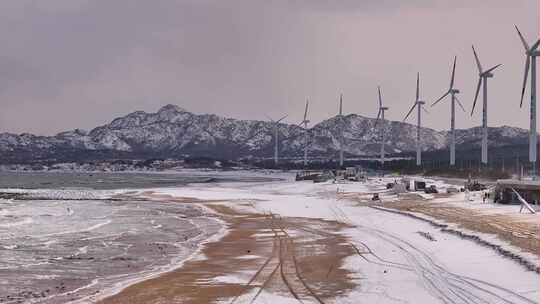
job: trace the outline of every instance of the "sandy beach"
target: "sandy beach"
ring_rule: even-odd
[[[209,303],[229,299],[233,302],[251,302],[268,298],[271,293],[286,297],[309,300],[313,302],[322,302],[348,292],[356,285],[347,278],[351,273],[342,268],[345,258],[355,254],[354,250],[339,233],[345,225],[335,222],[294,218],[284,218],[270,214],[251,214],[239,213],[228,207],[207,203],[208,207],[214,209],[227,223],[229,233],[219,241],[206,245],[198,258],[186,262],[182,268],[154,279],[131,286],[115,296],[105,299],[101,303]]]
[[[384,186],[394,178],[374,178],[364,183],[330,183],[293,182],[288,175],[279,175],[284,180],[246,181],[196,184],[174,187],[130,190],[115,192],[111,203],[97,200],[92,203],[46,201],[35,204],[42,207],[31,218],[24,207],[25,201],[11,203],[13,209],[5,208],[15,223],[27,217],[35,221],[44,213],[56,214],[55,222],[68,224],[83,215],[86,224],[59,238],[55,236],[52,250],[61,243],[65,254],[79,253],[75,257],[28,268],[28,286],[55,290],[42,296],[37,293],[20,293],[19,285],[6,285],[1,288],[12,288],[11,296],[0,299],[6,303],[299,303],[540,303],[537,235],[540,224],[535,215],[519,214],[519,207],[482,203],[481,193],[473,194],[467,200],[463,193],[445,194],[446,181],[433,179],[442,194],[411,193],[397,196]],[[39,286],[31,275],[47,272],[54,265],[64,268],[57,271],[58,279],[52,281],[42,277]],[[113,244],[128,246],[121,261],[111,261]],[[71,280],[67,274],[83,277],[69,269],[85,269],[86,282]],[[21,224],[25,235],[32,235],[31,225]],[[8,246],[2,253],[25,252]],[[375,202],[371,200],[373,193],[379,193],[382,200]],[[73,214],[62,214],[67,206],[73,209]],[[16,266],[9,272],[23,274]],[[61,254],[57,249],[42,254]],[[42,245],[34,242],[27,242],[29,247]],[[121,233],[129,226],[132,233]],[[4,242],[15,235],[5,235]]]
[[[384,190],[386,180],[381,179],[362,184],[330,184],[295,183],[291,181],[236,184],[217,184],[210,187],[193,186],[182,189],[160,189],[144,194],[145,198],[153,197],[159,200],[185,201],[195,197],[227,223],[227,232],[223,238],[205,245],[199,254],[174,271],[129,287],[114,296],[103,299],[102,303],[280,303],[359,303],[406,303],[467,303],[477,301],[493,303],[536,303],[540,298],[535,284],[540,283],[540,275],[529,270],[523,260],[516,259],[521,252],[526,260],[536,254],[533,247],[534,242],[520,242],[520,235],[515,235],[526,219],[517,214],[482,217],[482,206],[475,211],[477,202],[470,202],[468,208],[451,205],[452,201],[460,201],[462,197],[443,194],[398,197]],[[438,220],[453,224],[456,230],[474,234],[479,239],[471,239],[433,224]],[[373,192],[380,192],[384,200],[374,205],[368,201]],[[515,229],[513,234],[493,229],[503,222]],[[508,206],[502,206],[501,212],[512,213]],[[514,256],[501,254],[508,249]],[[410,216],[424,214],[426,219]],[[485,245],[496,244],[500,250]],[[518,276],[520,280],[513,280],[511,276]],[[427,221],[428,215],[434,222]]]

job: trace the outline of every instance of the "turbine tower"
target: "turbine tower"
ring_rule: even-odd
[[[540,51],[537,50],[540,45],[540,39],[530,48],[528,44],[516,25],[516,29],[525,49],[526,58],[524,78],[522,89],[520,108],[523,104],[523,100],[528,79],[529,69],[531,70],[531,88],[530,121],[529,144],[529,160],[533,165],[533,171],[535,176],[537,153],[537,142],[536,119],[536,57],[540,56]]]
[[[380,160],[382,164],[384,164],[385,158],[385,132],[384,128],[385,124],[385,111],[389,109],[388,107],[384,107],[382,101],[381,90],[379,85],[378,89],[379,105],[379,109],[376,121],[375,122],[375,127],[374,125],[375,129],[380,119],[381,121],[381,153],[380,151],[381,158]]]
[[[307,115],[308,117],[309,100],[306,100],[305,110],[303,120],[300,124],[303,128],[304,134],[304,166],[308,166],[308,125],[310,121],[308,120]]]
[[[492,72],[502,64],[500,64],[495,66],[485,71],[483,69],[478,56],[475,50],[474,46],[472,46],[473,53],[475,58],[479,72],[479,78],[476,91],[475,97],[472,108],[471,112],[471,116],[473,115],[481,87],[483,86],[483,101],[482,124],[482,136],[481,157],[481,161],[485,166],[488,162],[488,136],[487,115],[487,111],[488,107],[487,102],[487,90],[488,78],[492,78],[494,76]]]
[[[339,154],[339,164],[340,168],[343,167],[344,162],[343,151],[344,140],[343,129],[343,94],[340,94],[339,107],[339,112],[338,116],[339,120],[339,143],[340,147]]]
[[[435,105],[445,98],[446,96],[451,95],[451,122],[450,145],[450,165],[455,167],[455,107],[456,101],[461,108],[465,113],[465,109],[459,100],[456,95],[460,93],[460,91],[454,88],[455,73],[456,67],[456,63],[457,57],[455,57],[454,60],[451,77],[450,84],[448,91],[441,97],[430,106]]]
[[[287,117],[288,115],[283,116],[283,117],[276,121],[271,118],[267,116],[268,119],[273,123],[274,131],[274,161],[275,165],[277,165],[279,161],[279,123]]]
[[[405,122],[415,108],[416,106],[417,110],[417,123],[416,146],[416,165],[419,166],[421,165],[421,139],[420,141],[421,135],[421,113],[423,109],[425,111],[422,106],[426,103],[425,102],[420,100],[420,87],[419,72],[417,75],[416,98],[416,99],[413,105],[408,113],[405,117],[403,121]]]

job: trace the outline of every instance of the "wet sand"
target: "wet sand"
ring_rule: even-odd
[[[345,258],[356,253],[345,238],[337,233],[348,226],[337,222],[295,218],[282,218],[269,214],[240,213],[220,203],[205,203],[205,206],[214,210],[229,227],[229,231],[221,240],[206,244],[198,256],[184,263],[181,268],[152,279],[130,286],[114,296],[105,299],[100,303],[210,303],[219,300],[226,300],[232,302],[266,300],[273,295],[317,303],[324,303],[324,301],[346,293],[355,287],[349,272],[342,267]],[[244,207],[250,207],[247,202]]]

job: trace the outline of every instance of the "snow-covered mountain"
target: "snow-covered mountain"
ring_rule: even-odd
[[[244,157],[267,157],[272,155],[274,144],[272,123],[263,121],[225,118],[209,114],[194,114],[174,105],[166,105],[154,114],[138,111],[116,119],[109,124],[95,128],[89,132],[78,130],[63,132],[53,136],[37,136],[29,134],[18,135],[5,133],[0,134],[0,150],[2,162],[25,162],[35,160],[86,160],[123,157],[172,158],[187,156],[206,156],[233,159]],[[376,155],[380,148],[381,130],[374,128],[375,119],[352,114],[342,117],[334,117],[316,124],[308,130],[311,154],[324,157],[333,157],[339,148],[339,127],[344,126],[344,148],[346,155],[354,156]],[[416,126],[400,122],[385,122],[384,129],[386,133],[387,151],[393,153],[407,152],[415,149]],[[280,123],[278,127],[279,131],[279,144],[283,156],[299,156],[303,154],[304,140],[303,129],[296,125]],[[521,143],[526,143],[527,131],[522,129],[509,127],[490,128],[490,145],[500,146]],[[447,146],[448,134],[423,127],[422,132],[423,147],[425,151],[443,149]],[[480,145],[481,128],[457,130],[458,145],[470,147]]]
[[[528,143],[528,130],[507,126],[503,126],[499,127],[488,127],[488,139],[490,147],[497,147],[520,144],[524,144]],[[482,127],[472,127],[474,128],[456,130],[456,141],[457,145],[472,147],[480,147],[481,143],[482,131]]]

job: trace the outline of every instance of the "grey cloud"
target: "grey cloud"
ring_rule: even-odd
[[[475,43],[486,66],[498,63],[506,64],[493,81],[490,108],[490,123],[526,126],[526,109],[517,112],[512,119],[506,114],[508,108],[514,109],[522,76],[522,51],[511,26],[518,21],[529,38],[539,35],[540,22],[535,13],[540,9],[540,4],[531,0],[511,1],[403,1],[391,0],[341,1],[303,0],[278,1],[158,0],[153,1],[133,0],[4,0],[0,4],[0,101],[7,109],[0,114],[0,128],[4,131],[49,134],[71,128],[90,128],[133,110],[154,111],[165,103],[175,103],[190,110],[244,118],[263,119],[266,115],[291,114],[292,119],[301,114],[303,101],[308,97],[312,100],[314,122],[335,114],[338,93],[344,92],[346,110],[366,115],[374,115],[376,86],[380,84],[390,109],[390,119],[400,119],[413,98],[415,72],[422,72],[423,96],[428,100],[438,97],[448,82],[450,61],[454,54],[458,55],[457,84],[462,90],[461,100],[470,106],[476,78],[470,45]],[[431,111],[426,124],[438,129],[448,128],[445,106]],[[460,127],[477,125],[480,119],[462,116],[457,119]]]

